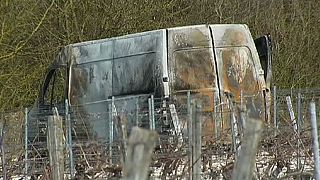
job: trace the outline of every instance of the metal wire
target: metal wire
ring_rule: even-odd
[[[71,178],[70,161],[74,162],[75,178],[85,177],[93,179],[122,178],[122,166],[125,154],[125,146],[132,127],[137,125],[147,129],[154,127],[160,136],[156,144],[150,167],[150,177],[154,179],[186,179],[190,178],[191,145],[189,139],[188,119],[190,115],[188,109],[187,92],[184,103],[162,99],[153,98],[153,109],[149,105],[148,100],[151,96],[127,99],[123,98],[100,102],[105,104],[105,109],[89,112],[81,106],[72,106],[67,111],[65,105],[57,106],[58,111],[61,117],[66,118],[65,113],[69,114],[71,126],[62,125],[66,128],[71,128],[71,141],[66,141],[65,162],[65,178]],[[259,179],[268,179],[285,177],[291,174],[299,175],[308,174],[314,169],[311,148],[311,130],[309,121],[308,104],[312,98],[319,104],[320,98],[320,90],[310,91],[297,91],[277,89],[276,108],[277,127],[266,124],[264,130],[256,160],[255,177]],[[40,109],[27,119],[27,133],[24,131],[24,111],[4,113],[0,116],[2,122],[6,122],[3,144],[4,148],[7,177],[12,177],[22,175],[38,177],[45,176],[50,171],[47,144],[47,119],[52,113],[51,109]],[[236,157],[232,143],[232,128],[226,128],[222,129],[217,120],[218,116],[212,112],[202,111],[202,119],[213,123],[202,124],[201,141],[201,175],[202,179],[230,179]],[[285,100],[285,96],[290,96],[296,117],[301,117],[301,125],[299,131],[295,131],[290,119],[288,108]],[[168,104],[174,104],[176,113],[181,127],[181,137],[175,130],[174,124],[170,120],[172,115]],[[226,109],[221,112],[220,108],[215,108],[215,113],[221,113],[223,117],[230,117],[230,113],[240,113],[235,109]],[[241,147],[242,128],[239,128],[239,132],[235,135],[241,142],[235,146]],[[85,107],[94,109],[94,105],[89,104]],[[237,127],[243,126],[238,119]],[[23,142],[27,134],[27,144]],[[67,151],[71,147],[72,155]],[[242,97],[244,102],[249,97]],[[217,104],[216,106],[225,106],[225,104]],[[152,109],[152,115],[150,118],[150,109]],[[64,132],[69,132],[65,128]],[[150,123],[156,123],[151,126]]]

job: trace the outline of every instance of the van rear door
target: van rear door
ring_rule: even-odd
[[[262,70],[257,52],[251,35],[247,26],[239,24],[232,24],[228,25],[211,25],[210,28],[212,33],[216,58],[217,58],[217,66],[220,83],[221,95],[222,102],[224,105],[223,111],[228,113],[223,113],[223,128],[226,129],[231,125],[238,124],[235,120],[243,120],[240,115],[241,110],[246,110],[248,117],[263,120],[265,117],[265,108],[264,103],[263,90],[265,87],[265,83]]]
[[[203,106],[203,110],[206,112],[204,116],[203,129],[204,134],[209,140],[213,137],[215,130],[213,118],[214,107],[220,103],[219,96],[219,92],[217,86],[218,82],[217,81],[215,63],[213,53],[211,37],[208,26],[204,25],[200,25],[198,26],[181,27],[168,29],[168,61],[170,85],[170,91],[176,106],[185,105],[187,104],[187,92],[190,91],[192,99],[200,100]]]

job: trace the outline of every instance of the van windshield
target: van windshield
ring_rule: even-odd
[[[257,80],[257,74],[252,57],[251,52],[248,47],[243,46],[239,47],[232,47],[216,48],[218,59],[222,60],[222,66],[220,67],[221,71],[221,82],[225,92],[232,93],[236,100],[239,100],[240,96],[240,92],[243,91],[244,93],[252,95],[257,93],[260,91],[259,84]]]

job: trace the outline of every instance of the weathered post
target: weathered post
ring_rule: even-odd
[[[64,135],[62,123],[62,119],[59,115],[57,109],[58,108],[53,108],[53,116],[49,116],[48,121],[48,139],[47,143],[49,152],[50,165],[51,169],[51,179],[58,180],[63,180],[64,178],[64,148],[63,135]]]
[[[155,124],[154,109],[154,97],[152,94],[150,99],[149,97],[148,99],[148,103],[149,119],[149,126],[150,130],[155,130]]]
[[[232,142],[232,146],[234,154],[237,155],[238,153],[238,149],[237,151],[238,145],[239,144],[240,144],[238,135],[239,133],[237,125],[237,121],[235,115],[235,109],[234,105],[232,101],[232,98],[228,97],[229,104],[229,108],[231,112],[230,113],[230,122],[231,128]]]
[[[296,135],[297,143],[297,170],[301,169],[300,168],[299,150],[300,147],[299,146],[300,137],[299,133],[300,135],[299,128],[299,119],[300,121],[299,116],[300,116],[299,111],[299,107],[298,110],[298,123],[297,121],[293,110],[293,106],[292,103],[291,98],[290,96],[286,96],[286,99],[289,112],[291,121],[293,125],[294,130]],[[300,105],[299,102],[300,100],[298,95],[298,100],[297,104],[298,106]]]
[[[182,124],[178,116],[175,106],[175,104],[169,104],[170,113],[172,118],[173,123],[177,137],[178,135],[180,140],[181,138],[181,124]]]
[[[24,132],[24,142],[25,140],[24,144],[25,143],[24,145],[25,155],[24,159],[25,157],[25,179],[27,179],[28,173],[28,108],[25,108],[25,117],[24,121],[25,119],[24,129],[25,127]]]
[[[188,135],[188,150],[189,168],[189,179],[192,180],[192,176],[193,158],[193,138],[192,134],[193,132],[193,128],[192,124],[193,124],[192,112],[191,99],[191,94],[189,90],[187,93],[187,109],[188,117],[187,121]]]
[[[196,103],[192,109],[193,109],[193,116],[194,114],[193,123],[193,133],[192,131],[193,137],[193,156],[192,176],[192,180],[197,180],[201,179],[201,162],[202,164],[201,155],[201,150],[202,144],[201,140],[202,130],[201,125],[202,127],[202,106],[198,103]]]
[[[114,134],[114,119],[113,121],[115,114],[115,110],[114,105],[115,107],[115,102],[114,102],[115,100],[113,95],[112,98],[111,104],[109,104],[109,149],[110,163],[113,163],[114,162],[113,151]]]
[[[120,147],[122,163],[124,164],[126,160],[127,144],[127,118],[123,115],[118,115],[116,119],[116,126],[118,134],[118,138],[120,141]]]
[[[301,169],[300,152],[300,143],[301,145],[300,140],[301,142],[300,135],[302,123],[301,120],[302,122],[301,107],[301,94],[299,91],[298,95],[297,104],[297,112],[298,116],[297,121],[297,140],[298,138],[297,143],[297,170],[299,171]]]
[[[243,90],[241,90],[240,95],[240,117],[242,130],[242,132],[245,126],[245,114],[244,114],[246,107],[245,108],[244,104],[243,100],[244,102],[243,95]]]
[[[3,122],[2,124],[0,121],[0,145],[2,157],[1,158],[2,164],[3,180],[7,180],[6,164],[5,153],[5,149],[4,145],[5,139],[4,141],[5,137],[4,139],[5,133],[5,128],[4,130],[5,126]]]
[[[163,111],[164,125],[168,125],[169,123],[167,109],[167,100],[165,99],[163,99],[162,104]]]
[[[124,176],[123,180],[146,180],[148,179],[149,169],[149,165],[151,161],[151,157],[155,144],[155,142],[157,138],[157,133],[153,131],[141,129],[143,128],[133,127],[131,134],[129,138],[128,147],[127,159],[125,163],[124,170]]]
[[[136,108],[136,112],[135,117],[136,115],[135,120],[135,126],[139,126],[139,98],[136,98],[136,103],[135,101]]]
[[[301,131],[302,124],[302,120],[301,105],[302,96],[301,98],[301,92],[298,93],[297,106],[297,115],[298,113],[297,121],[298,129],[300,128]]]
[[[149,129],[151,130],[155,130],[153,128],[154,118],[152,110],[152,98],[148,98],[148,108],[149,122]]]
[[[273,91],[273,119],[275,131],[274,132],[275,137],[277,134],[278,125],[277,124],[277,88],[278,87],[274,86]]]
[[[290,96],[286,96],[286,100],[290,116],[291,121],[294,128],[294,131],[297,132],[297,125],[295,115],[293,109],[291,98]]]
[[[110,163],[112,163],[112,152],[113,136],[113,130],[112,115],[112,106],[110,103],[108,109],[109,115],[109,119],[108,117],[109,121],[108,122],[109,126],[108,124],[109,128],[109,136],[108,134],[109,138],[108,139],[109,149]]]
[[[67,151],[69,155],[69,163],[70,173],[71,179],[73,179],[75,175],[74,161],[73,157],[73,153],[72,144],[73,144],[72,139],[72,125],[69,110],[69,106],[68,99],[66,99],[65,102],[65,112],[66,126],[67,144]]]
[[[318,134],[318,130],[316,114],[316,106],[314,101],[313,100],[310,104],[310,109],[311,121],[312,135],[313,145],[314,163],[314,176],[316,180],[320,180],[320,174],[319,149]]]
[[[237,121],[235,116],[235,112],[233,111],[235,111],[232,107],[230,114],[231,112],[230,117],[231,130],[232,136],[232,145],[234,154],[237,156],[238,152],[238,144],[240,143],[237,136],[238,136]]]
[[[232,179],[237,180],[252,179],[253,175],[253,171],[255,164],[255,159],[257,151],[258,145],[262,131],[263,122],[260,119],[256,118],[248,118],[244,121],[246,121],[246,126],[244,129],[244,134],[241,147],[238,158],[236,160],[235,165],[233,171],[233,175]]]
[[[215,104],[214,109],[213,116],[214,120],[213,118],[214,124],[214,136],[217,140],[219,136],[219,134],[218,136],[219,128],[218,122],[217,111],[217,107]]]
[[[152,130],[155,130],[156,128],[155,120],[154,105],[154,97],[155,96],[151,95],[151,106],[152,120]]]

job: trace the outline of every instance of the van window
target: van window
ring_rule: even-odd
[[[175,73],[174,78],[174,89],[179,91],[180,90],[190,90],[208,88],[213,88],[215,83],[215,70],[213,61],[211,53],[209,48],[202,48],[200,49],[192,49],[175,51],[173,55],[174,57],[174,69]]]
[[[222,85],[225,92],[231,93],[237,98],[239,98],[241,90],[244,92],[252,95],[257,93],[259,90],[257,77],[257,73],[254,66],[251,51],[246,47],[227,47],[225,48],[217,48],[216,50],[218,58],[222,61],[222,66],[220,67],[222,71]]]

